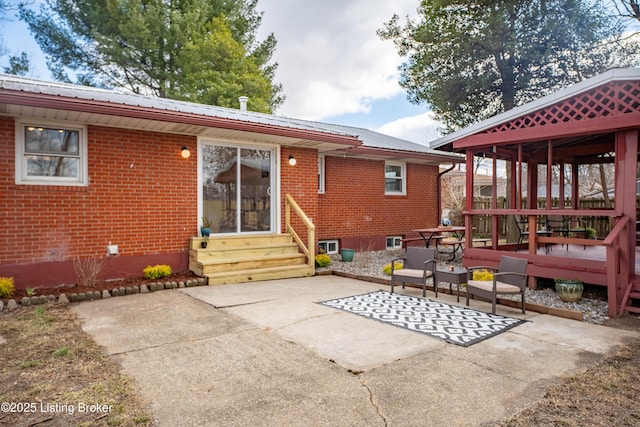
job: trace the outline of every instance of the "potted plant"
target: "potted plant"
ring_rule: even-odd
[[[210,236],[211,228],[211,222],[206,216],[202,216],[202,225],[200,229],[202,237],[206,237]]]
[[[208,246],[209,235],[203,235],[203,239],[200,243],[202,249],[206,249]]]
[[[582,296],[584,287],[581,279],[575,279],[555,278],[555,289],[558,295],[562,301],[567,302],[576,302],[580,300]]]
[[[355,251],[354,249],[345,248],[341,248],[340,251],[341,257],[343,262],[352,262],[354,257]]]
[[[596,231],[594,228],[590,227],[586,227],[585,230],[585,238],[590,239],[595,239],[596,237]]]

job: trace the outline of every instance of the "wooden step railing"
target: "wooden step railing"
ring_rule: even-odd
[[[315,271],[315,226],[300,207],[288,193],[285,199],[285,231],[291,234],[302,252],[306,255],[308,264],[314,273]],[[295,230],[291,220],[291,211],[293,211],[306,229],[306,236],[307,234],[306,245],[296,230]]]
[[[635,240],[631,242],[629,236],[629,229],[631,222],[630,217],[620,217],[612,230],[602,243],[606,248],[606,267],[609,308],[609,316],[614,317],[622,315],[628,309],[626,309],[631,292],[634,286],[635,264],[630,258],[631,255],[632,243],[635,244]]]

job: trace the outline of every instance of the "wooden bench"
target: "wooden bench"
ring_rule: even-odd
[[[443,238],[440,244],[445,245],[458,245],[462,246],[466,243],[466,239],[457,239],[453,237],[448,237],[444,239]],[[483,246],[487,246],[487,243],[491,242],[491,238],[476,238],[472,239],[472,244],[475,243],[483,243]]]
[[[401,239],[403,249],[407,247],[406,243],[408,243],[416,241],[420,241],[424,242],[423,238],[419,236],[415,237],[409,237]],[[438,241],[449,238],[451,238],[447,236],[443,236],[439,235],[437,236],[433,236],[431,237],[431,241],[435,241],[437,247]]]

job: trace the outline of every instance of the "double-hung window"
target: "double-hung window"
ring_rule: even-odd
[[[406,195],[406,166],[404,163],[396,162],[385,162],[385,195]]]
[[[87,163],[87,145],[86,128],[79,126],[53,125],[47,124],[18,122],[16,132],[16,184],[58,185],[87,185],[88,180]]]

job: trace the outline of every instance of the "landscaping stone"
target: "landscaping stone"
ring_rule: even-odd
[[[23,297],[21,300],[21,306],[29,306],[30,304],[30,298],[28,297]]]
[[[70,301],[73,302],[79,301],[78,298],[78,297],[77,293],[71,293],[71,295],[69,297]]]
[[[14,299],[9,299],[7,303],[7,310],[12,310],[18,308],[18,304],[17,303]]]
[[[65,293],[61,294],[60,295],[58,298],[58,303],[63,304],[68,304],[69,302],[69,300]]]
[[[144,285],[140,285],[140,293],[149,293],[149,290],[146,285],[142,284]]]
[[[132,287],[126,287],[125,290],[125,295],[129,295],[134,294],[134,291]]]
[[[4,308],[4,301],[0,300],[0,310],[1,312]]]
[[[55,295],[48,295],[47,297],[47,301],[50,302],[55,302],[56,298]]]
[[[77,297],[78,299],[78,301],[85,301],[87,300],[87,296],[86,293],[78,293]]]
[[[111,296],[111,295],[108,290],[106,290],[106,289],[102,291],[102,297],[103,299],[110,298]]]
[[[178,288],[185,288],[186,286],[184,282],[180,281],[179,283],[178,281]]]

